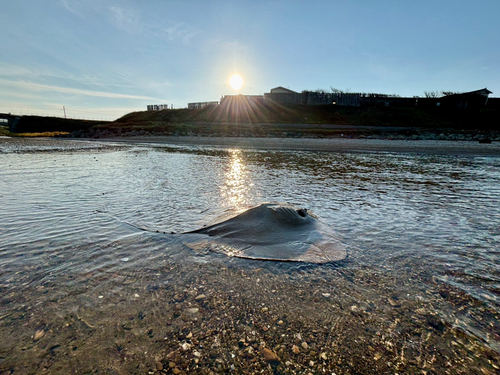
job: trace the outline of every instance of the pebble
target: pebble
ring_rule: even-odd
[[[391,298],[388,298],[388,301],[391,306],[395,307],[400,306],[400,303],[397,301]]]
[[[263,312],[267,312],[268,310],[268,308],[266,307],[264,307],[260,310]]]
[[[327,360],[327,357],[326,352],[325,354],[324,352],[320,354],[320,359]]]
[[[292,346],[292,351],[294,354],[298,354],[300,353],[300,349],[295,345]]]
[[[264,348],[263,347],[262,352],[266,361],[269,362],[279,362],[280,360],[278,356],[272,351],[270,349]]]
[[[195,307],[191,308],[186,309],[187,312],[191,314],[194,314],[199,312],[199,308]]]
[[[37,341],[43,337],[45,332],[44,330],[38,330],[37,332],[36,330],[34,337],[34,341]]]
[[[307,343],[306,342],[302,342],[302,343],[301,345],[304,350],[307,350],[309,347]]]
[[[172,372],[177,375],[181,373],[181,369],[180,371],[177,367],[175,368],[174,368]]]
[[[332,295],[329,293],[322,293],[322,295],[326,298],[330,297]]]
[[[195,300],[199,301],[200,300],[206,299],[206,295],[205,294],[201,294],[197,296],[196,295]]]
[[[175,368],[176,367],[176,363],[172,362],[169,362],[169,367],[171,368]]]
[[[163,364],[161,362],[157,361],[156,364],[156,368],[158,371],[162,371],[163,369]]]

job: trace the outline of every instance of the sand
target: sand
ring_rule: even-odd
[[[142,137],[120,137],[101,139],[107,141],[133,143],[151,143],[179,145],[226,147],[248,149],[284,150],[342,152],[366,152],[417,153],[452,155],[500,156],[500,143],[482,144],[476,141],[468,141],[406,140],[370,139],[333,138],[325,139],[303,138],[256,138],[234,137],[215,137],[175,136],[158,137],[144,136]]]

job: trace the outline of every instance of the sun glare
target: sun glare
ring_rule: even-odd
[[[238,75],[236,74],[231,77],[229,82],[232,88],[236,90],[238,90],[242,87],[243,83],[243,79]]]

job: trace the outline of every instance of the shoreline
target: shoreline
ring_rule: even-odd
[[[476,141],[415,140],[366,139],[360,138],[279,138],[223,137],[172,136],[171,136],[140,136],[136,137],[115,137],[95,139],[86,139],[92,141],[126,143],[167,144],[178,146],[226,147],[235,147],[243,149],[277,150],[286,151],[313,151],[336,152],[383,152],[406,153],[418,153],[446,155],[496,156],[500,156],[500,143],[483,144]]]
[[[234,148],[246,150],[297,151],[349,153],[397,153],[460,156],[479,156],[500,157],[500,142],[494,142],[486,144],[475,141],[410,140],[373,139],[359,138],[308,138],[230,137],[164,136],[138,136],[134,137],[79,138],[57,137],[0,137],[0,145],[4,144],[5,147],[0,147],[0,153],[11,153],[10,149],[20,151],[27,148],[33,151],[39,149],[45,151],[62,151],[68,147],[73,150],[81,148],[93,148],[98,145],[103,146],[107,144],[124,145],[155,145],[159,147],[167,147]],[[88,145],[83,147],[84,142]]]

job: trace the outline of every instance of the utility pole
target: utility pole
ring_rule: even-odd
[[[65,108],[63,105],[64,117],[66,120],[66,113]]]

